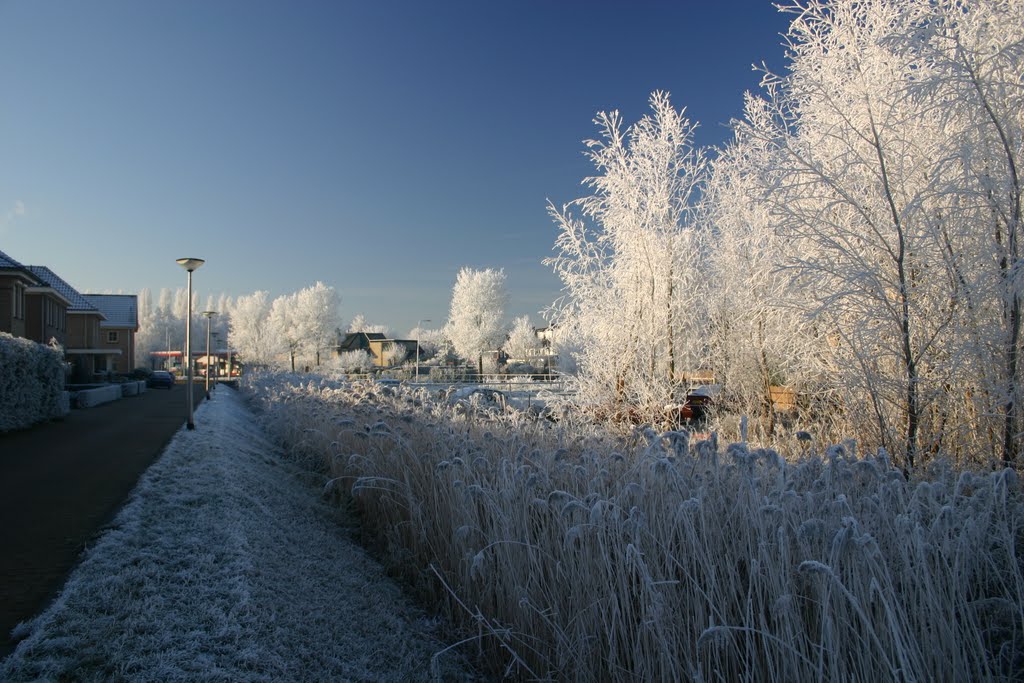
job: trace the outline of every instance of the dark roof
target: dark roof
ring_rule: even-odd
[[[2,251],[0,251],[0,269],[18,269],[23,270],[24,266],[20,263],[6,254]]]
[[[131,294],[83,294],[84,298],[106,316],[106,320],[101,323],[101,328],[138,328],[137,303],[137,295]]]
[[[385,340],[386,336],[381,333],[375,333],[356,332],[346,334],[339,344],[339,351],[369,350],[369,342],[372,340]]]
[[[95,313],[105,318],[102,312],[91,303],[80,293],[46,266],[26,266],[27,270],[39,280],[59,293],[71,303],[67,312]]]
[[[21,278],[30,284],[34,284],[38,281],[29,270],[22,264],[5,253],[0,250],[0,272],[8,276],[15,276]]]

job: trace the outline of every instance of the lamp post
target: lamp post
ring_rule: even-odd
[[[219,380],[219,354],[214,365],[213,385],[215,390]],[[215,331],[211,333],[212,341],[212,346],[214,353],[217,353],[217,343],[220,333]]]
[[[193,419],[193,366],[191,356],[191,332],[190,327],[192,311],[192,273],[206,262],[202,259],[194,258],[176,258],[176,263],[188,272],[188,283],[187,294],[188,298],[186,324],[185,354],[184,361],[187,365],[188,378],[187,383],[187,417],[186,426],[188,430],[195,430]]]
[[[217,315],[216,311],[207,310],[201,313],[207,320],[206,343],[205,368],[205,385],[206,399],[209,400],[210,396],[210,371],[209,367],[210,359],[211,321],[213,316]]]
[[[421,324],[424,322],[431,322],[431,319],[422,319],[417,321],[416,336],[416,348],[415,371],[415,379],[416,383],[419,383],[420,346]]]

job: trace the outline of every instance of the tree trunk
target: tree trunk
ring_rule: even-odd
[[[1009,316],[1010,338],[1008,344],[1006,361],[1007,381],[1007,401],[1004,408],[1003,445],[1003,464],[1007,467],[1014,467],[1017,461],[1018,451],[1018,442],[1016,437],[1019,412],[1019,408],[1016,398],[1017,384],[1018,348],[1021,324],[1021,309],[1019,296],[1013,293]]]
[[[667,322],[668,344],[668,377],[670,386],[674,391],[675,375],[675,359],[674,338],[673,297],[674,285],[673,281],[674,271],[674,267],[670,264],[667,295]]]
[[[900,332],[904,369],[907,381],[905,402],[906,424],[905,452],[909,470],[914,468],[918,445],[918,436],[920,417],[920,410],[918,392],[918,377],[912,341],[910,302],[910,283],[907,271],[907,236],[894,197],[882,144],[874,120],[869,104],[869,114],[874,148],[878,158],[883,189],[897,239],[897,251],[895,259],[900,300]]]
[[[1008,254],[1000,263],[1006,294],[1009,298],[1009,312],[1007,318],[1009,336],[1006,354],[1006,368],[1007,400],[1004,406],[1003,447],[1003,463],[1007,466],[1015,466],[1018,455],[1018,442],[1016,436],[1019,412],[1016,396],[1018,385],[1017,377],[1018,351],[1021,323],[1021,310],[1020,299],[1013,281],[1013,270],[1019,266],[1018,235],[1022,222],[1021,181],[1013,145],[1003,123],[990,102],[976,70],[966,54],[960,53],[961,58],[987,117],[998,135],[1006,161],[1012,188],[1012,207],[1007,230]]]
[[[769,437],[774,436],[776,421],[774,406],[771,393],[771,378],[768,365],[768,360],[764,343],[764,320],[763,315],[759,315],[758,328],[759,335],[758,344],[760,352],[760,362],[765,401],[766,412],[768,419],[768,426],[767,433]]]

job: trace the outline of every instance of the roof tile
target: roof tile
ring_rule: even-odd
[[[103,313],[106,318],[101,324],[101,328],[120,327],[138,328],[137,305],[137,295],[131,294],[83,294],[84,298]]]
[[[100,313],[99,309],[92,304],[80,293],[46,266],[26,266],[27,270],[44,283],[58,292],[72,304],[68,308],[68,312],[95,312]]]

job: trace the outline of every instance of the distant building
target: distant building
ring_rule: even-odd
[[[102,313],[105,319],[100,322],[100,347],[120,353],[107,356],[108,362],[107,370],[119,373],[127,373],[136,367],[135,358],[135,335],[139,328],[137,295],[131,294],[83,294],[84,298]]]
[[[399,365],[416,357],[416,340],[389,339],[382,333],[355,332],[346,334],[340,341],[336,348],[335,355],[352,351],[363,351],[369,354],[374,365],[378,367],[387,367],[391,365]],[[395,345],[402,345],[406,351],[398,358],[389,358],[388,352]]]
[[[371,352],[371,342],[386,340],[385,334],[379,333],[353,332],[345,335],[339,342],[337,349],[338,353],[354,351],[362,351]]]

